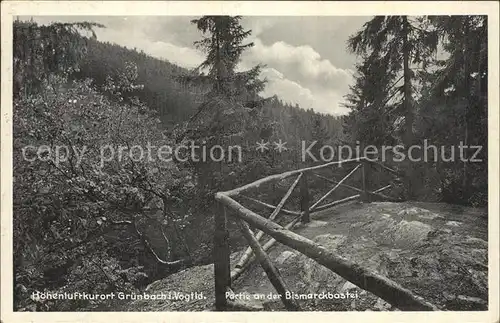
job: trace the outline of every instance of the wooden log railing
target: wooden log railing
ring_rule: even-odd
[[[230,191],[216,193],[215,197],[220,205],[220,211],[215,218],[214,250],[215,302],[216,310],[227,310],[229,305],[226,294],[231,288],[232,282],[239,277],[254,259],[258,260],[278,294],[286,309],[299,311],[300,305],[284,296],[288,290],[281,276],[266,253],[277,241],[302,253],[356,285],[378,296],[399,309],[406,310],[436,310],[437,308],[393,281],[337,255],[316,243],[291,231],[298,222],[306,223],[310,222],[310,214],[316,212],[358,199],[368,202],[374,197],[396,201],[400,201],[380,193],[392,187],[388,184],[374,191],[367,190],[366,179],[367,163],[375,164],[395,175],[400,175],[397,171],[361,156],[360,158],[338,161],[269,176]],[[242,194],[243,192],[255,189],[266,183],[282,180],[293,176],[297,176],[281,200],[276,206]],[[249,245],[234,269],[230,271],[230,264],[226,209],[230,210]],[[310,195],[308,183],[309,173],[336,185],[310,206]],[[315,173],[314,171],[336,165],[356,164],[352,170],[338,182]],[[273,211],[267,219],[253,212],[236,201],[237,196]],[[283,208],[297,185],[300,190],[300,212]],[[358,194],[323,204],[340,186],[357,192]],[[280,213],[293,215],[296,217],[284,227],[274,222]],[[361,173],[361,189],[345,183],[359,169]],[[267,233],[271,238],[261,247],[259,240]],[[255,235],[248,225],[255,227],[258,231]]]

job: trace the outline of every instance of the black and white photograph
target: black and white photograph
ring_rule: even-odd
[[[9,79],[10,106],[2,105],[2,283],[13,284],[2,290],[2,311],[21,312],[295,312],[473,312],[498,322],[498,123],[498,85],[498,56],[490,57],[493,48],[498,55],[498,40],[487,36],[498,32],[498,3],[481,3],[493,13],[453,14],[365,14],[288,13],[281,3],[283,14],[269,14],[263,1],[258,15],[232,9],[185,15],[162,10],[146,15],[109,13],[38,14],[15,12],[8,23],[11,51],[5,52],[2,32],[2,64],[9,63],[8,76],[2,67],[2,94]],[[302,3],[304,9],[316,5],[314,1]]]

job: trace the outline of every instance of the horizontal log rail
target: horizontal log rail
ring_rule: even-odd
[[[404,175],[400,172],[382,164],[382,163],[376,161],[365,157],[356,157],[358,158],[345,159],[347,160],[334,161],[327,163],[310,167],[300,169],[286,172],[278,174],[268,176],[229,191],[221,192],[229,196],[236,196],[247,190],[259,188],[262,185],[271,182],[275,181],[279,181],[298,174],[301,173],[309,172],[337,165],[340,167],[343,165],[346,165],[358,162],[364,162],[371,163],[380,167],[397,176],[401,176]]]
[[[359,194],[358,194],[345,198],[331,202],[315,208],[312,212],[318,212],[322,210],[348,202],[355,200],[360,198],[362,196]]]
[[[240,194],[239,196],[245,199],[260,205],[272,210],[276,209],[276,206],[269,204],[264,202],[245,195]],[[301,212],[293,211],[282,208],[281,211],[282,213],[292,215],[297,215],[295,216],[301,215]]]
[[[247,190],[259,188],[263,184],[275,181],[279,181],[298,174],[324,168],[331,166],[337,165],[341,166],[341,165],[353,163],[362,161],[367,159],[364,157],[358,157],[360,158],[346,159],[348,160],[335,161],[324,164],[301,169],[286,172],[279,174],[271,175],[258,180],[248,184],[242,186],[229,191],[221,192],[227,196],[236,196]]]
[[[299,221],[306,223],[310,221],[309,214],[323,210],[358,199],[369,202],[373,196],[392,201],[401,201],[381,193],[393,186],[387,185],[370,192],[366,186],[366,164],[371,163],[394,175],[401,175],[398,171],[364,157],[359,158],[337,161],[269,176],[229,191],[216,193],[215,198],[220,204],[222,211],[216,216],[214,250],[215,263],[214,268],[215,280],[216,310],[229,309],[230,301],[225,298],[226,291],[231,291],[231,285],[255,259],[258,259],[266,274],[278,293],[282,296],[288,289],[266,253],[277,241],[302,253],[356,285],[376,295],[402,310],[436,310],[436,307],[391,280],[379,275],[329,251],[320,245],[291,231]],[[245,191],[258,188],[263,184],[282,180],[293,176],[297,176],[280,201],[276,206],[242,194]],[[230,263],[226,211],[226,207],[232,210],[231,215],[236,217],[236,221],[249,246],[231,272]],[[311,173],[315,176],[335,185],[310,206],[308,177]],[[352,164],[357,163],[339,182],[318,174],[313,171],[336,165]],[[238,196],[272,211],[267,219],[246,208],[234,199]],[[298,185],[300,192],[300,211],[286,210],[284,206]],[[322,204],[341,186],[359,193],[354,195]],[[296,216],[284,228],[273,221],[280,213]],[[345,183],[357,170],[361,170],[361,189]],[[285,307],[290,310],[300,309],[297,303],[282,299]],[[266,234],[271,237],[262,247],[258,241]],[[247,225],[254,226],[257,231],[255,235]]]

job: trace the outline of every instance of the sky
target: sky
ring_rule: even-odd
[[[255,45],[243,54],[240,68],[247,69],[257,64],[266,64],[261,75],[269,81],[262,95],[267,96],[276,95],[286,102],[299,105],[303,108],[334,115],[341,115],[349,112],[341,104],[353,81],[354,65],[357,60],[356,56],[347,51],[346,44],[348,37],[360,29],[372,17],[352,16],[323,16],[319,17],[303,16],[244,16],[241,23],[245,29],[252,29],[252,34],[247,40]],[[44,24],[56,21],[70,22],[75,21],[91,21],[101,23],[107,27],[96,30],[98,40],[111,42],[130,48],[135,48],[155,57],[167,60],[182,67],[193,68],[199,65],[204,59],[203,53],[196,49],[192,42],[200,39],[202,35],[190,21],[197,17],[181,16],[38,16],[33,18],[36,22]],[[27,20],[32,17],[20,17]]]

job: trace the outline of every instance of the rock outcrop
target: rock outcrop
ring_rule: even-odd
[[[313,225],[298,227],[295,231],[317,242],[351,261],[391,279],[443,310],[487,310],[488,292],[488,265],[487,221],[483,213],[473,209],[464,209],[460,214],[441,204],[403,203],[391,203],[385,202],[346,206],[333,212],[329,209],[315,215],[316,220]],[[289,289],[297,295],[305,297],[299,300],[302,310],[329,311],[378,311],[397,310],[376,296],[347,281],[333,272],[298,252],[279,244],[270,254]],[[134,301],[127,305],[131,310],[166,311],[212,310],[213,300],[213,264],[188,269],[151,284],[146,291],[153,292],[194,292],[203,293],[204,299],[189,301]],[[285,310],[279,299],[262,299],[257,302],[251,296],[276,293],[259,265],[254,263],[244,275],[233,284],[234,293],[243,293],[247,305],[256,309],[271,310]],[[238,254],[232,254],[234,264]],[[321,299],[316,295],[331,295]],[[460,222],[459,226],[448,224]]]

